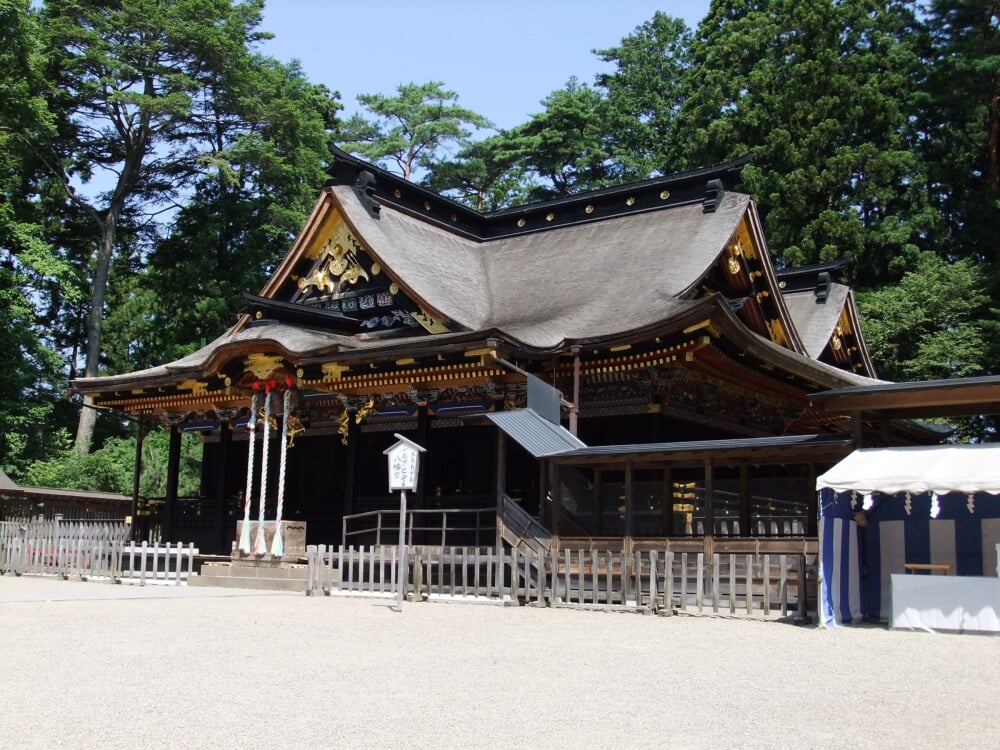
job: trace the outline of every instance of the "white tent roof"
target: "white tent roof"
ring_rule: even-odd
[[[864,494],[874,492],[888,493],[907,492],[915,493],[928,492],[943,494],[950,492],[1000,494],[1000,444],[903,447],[856,450],[817,479],[817,490],[828,487],[836,491],[856,491]]]

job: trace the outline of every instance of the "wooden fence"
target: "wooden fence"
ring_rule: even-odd
[[[18,575],[59,575],[66,579],[76,575],[84,581],[93,578],[110,580],[117,583],[129,582],[144,585],[148,582],[183,583],[194,571],[194,561],[198,551],[192,544],[146,543],[136,544],[128,540],[130,529],[127,524],[54,521],[33,521],[20,523],[0,522],[0,576],[8,571]]]
[[[576,549],[544,554],[523,548],[497,549],[493,547],[413,547],[404,564],[407,599],[414,601],[444,597],[460,597],[555,606],[622,609],[663,613],[707,613],[741,615],[787,615],[792,612],[804,619],[807,610],[805,556],[796,554],[715,554],[707,561],[703,553],[640,549],[629,555],[619,550]],[[309,575],[307,593],[357,593],[395,595],[396,546],[340,547],[308,546]]]

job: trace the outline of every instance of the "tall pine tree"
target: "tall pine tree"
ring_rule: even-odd
[[[714,0],[692,46],[694,62],[673,142],[671,166],[688,167],[717,162],[750,153],[754,162],[744,170],[745,188],[758,200],[770,246],[779,263],[796,265],[849,257],[856,260],[851,269],[856,283],[869,284],[897,278],[916,261],[921,243],[936,223],[923,191],[924,177],[912,127],[916,89],[922,72],[924,33],[908,1],[820,0],[804,3],[791,0]]]

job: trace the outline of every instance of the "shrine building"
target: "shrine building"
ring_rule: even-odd
[[[263,289],[249,295],[238,322],[219,338],[182,359],[146,370],[73,382],[92,406],[171,430],[170,485],[165,499],[136,498],[136,510],[165,540],[193,541],[204,551],[227,552],[238,539],[237,522],[260,519],[303,522],[309,544],[370,543],[377,511],[398,509],[399,498],[388,490],[384,451],[398,433],[424,448],[418,486],[408,500],[416,535],[452,535],[440,543],[519,544],[511,528],[533,524],[554,540],[614,538],[627,545],[737,538],[816,540],[815,476],[859,446],[936,442],[942,434],[910,421],[865,422],[809,405],[810,393],[879,383],[860,330],[853,292],[838,280],[836,264],[778,271],[773,266],[754,201],[734,189],[745,160],[489,213],[477,212],[337,150],[330,178],[305,225]],[[197,497],[177,497],[177,459],[183,433],[197,433],[204,446],[202,489]],[[451,512],[451,521],[428,520],[434,511]]]

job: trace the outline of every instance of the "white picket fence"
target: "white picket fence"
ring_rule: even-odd
[[[489,547],[418,547],[409,548],[403,567],[407,598],[414,601],[444,597],[455,597],[547,605],[657,612],[667,615],[675,613],[706,613],[755,616],[788,615],[806,616],[806,555],[793,554],[715,554],[707,561],[703,553],[662,550],[639,550],[628,556],[621,551],[585,549],[539,552],[524,548],[500,549]],[[398,547],[385,545],[358,548],[314,546],[307,547],[309,574],[306,593],[395,595]]]
[[[147,543],[136,544],[128,540],[131,528],[126,524],[50,521],[0,522],[0,576],[10,571],[16,575],[61,575],[65,580],[75,576],[82,580],[106,579],[116,583],[168,583],[179,585],[194,573],[195,558],[198,553],[193,544]]]

